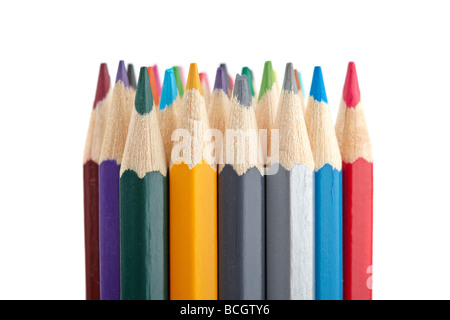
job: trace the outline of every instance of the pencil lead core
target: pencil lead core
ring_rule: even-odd
[[[177,97],[177,88],[173,69],[172,68],[165,70],[165,73],[163,85],[162,89],[160,105],[160,109],[161,111],[165,109],[166,107],[170,107],[173,103],[173,102]]]
[[[296,82],[296,78],[294,73],[293,64],[291,63],[287,63],[286,66],[283,84],[282,90],[289,92],[293,92],[298,95],[298,90]]]
[[[348,67],[345,83],[343,91],[343,98],[348,108],[356,106],[360,101],[360,92],[357,75],[355,66],[354,62],[349,62]]]
[[[188,77],[186,85],[186,90],[195,89],[201,94],[203,95],[202,92],[200,81],[197,64],[195,63],[191,63],[190,66]]]
[[[241,73],[247,77],[249,84],[250,92],[253,98],[255,95],[255,94],[253,86],[253,78],[251,70],[248,67],[244,66]]]
[[[180,70],[178,66],[175,66],[171,69],[173,69],[176,82],[178,93],[180,97],[181,98],[182,98],[184,94],[184,87],[181,79],[181,75]]]
[[[122,81],[123,82],[125,87],[128,88],[129,86],[128,76],[127,71],[125,65],[125,63],[122,59],[119,63],[118,72],[117,70],[116,82],[114,83],[119,83],[117,82]]]
[[[148,73],[148,69],[145,67],[141,67],[137,87],[135,101],[135,108],[138,113],[142,115],[146,114],[151,112],[153,108],[153,98]]]
[[[99,75],[97,85],[96,94],[93,108],[95,109],[98,103],[104,99],[108,93],[109,92],[111,83],[110,82],[110,78],[107,65],[106,63],[101,63],[100,68]]]
[[[224,70],[222,67],[218,67],[217,69],[214,87],[214,91],[217,90],[222,90],[224,91],[227,96],[228,94],[228,89],[226,79],[226,75]]]
[[[227,87],[227,91],[226,91],[228,95],[229,90],[230,92],[231,90],[231,86],[229,78],[229,76],[226,64],[225,63],[221,63],[220,66],[223,70],[225,74],[225,76]]]
[[[262,80],[259,94],[258,101],[263,97],[266,92],[266,91],[270,90],[275,83],[275,81],[273,69],[271,61],[266,61],[265,63]]]
[[[136,80],[134,68],[133,64],[128,64],[127,71],[128,79],[130,87],[131,87],[136,90],[137,86],[136,85]]]
[[[314,98],[314,100],[318,101],[319,102],[324,101],[322,102],[328,103],[323,78],[322,71],[320,66],[316,66],[314,70],[313,78],[310,91],[310,96]]]
[[[241,105],[248,107],[250,107],[252,102],[252,97],[250,92],[248,80],[246,75],[241,76],[237,74],[236,76],[234,89],[233,94],[233,95],[238,101]]]

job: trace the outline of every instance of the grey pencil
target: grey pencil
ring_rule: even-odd
[[[287,63],[274,129],[279,129],[279,162],[270,164],[274,173],[273,166],[278,166],[278,170],[275,174],[266,176],[267,238],[267,299],[293,299],[307,300],[314,299],[314,162],[296,83],[292,63]]]

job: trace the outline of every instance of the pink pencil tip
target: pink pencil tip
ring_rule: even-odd
[[[348,67],[345,83],[343,91],[343,99],[346,104],[348,108],[355,107],[360,101],[360,92],[357,75],[356,71],[356,67],[354,62],[349,62]]]

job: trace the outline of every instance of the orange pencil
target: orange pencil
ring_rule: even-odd
[[[160,98],[158,92],[157,85],[155,77],[155,75],[153,67],[148,67],[148,71],[150,83],[151,88],[154,102],[157,107],[159,108],[159,102]]]

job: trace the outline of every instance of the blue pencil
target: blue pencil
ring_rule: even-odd
[[[180,117],[179,110],[181,102],[178,95],[175,76],[173,68],[168,68],[165,72],[163,83],[158,115],[160,130],[164,148],[167,165],[170,166],[172,147],[172,142],[171,138],[173,131],[177,129]]]
[[[316,279],[315,288],[315,300],[343,300],[343,269],[342,246],[342,184],[341,157],[325,90],[321,68],[315,67],[306,114],[306,122],[315,164],[315,275]]]

